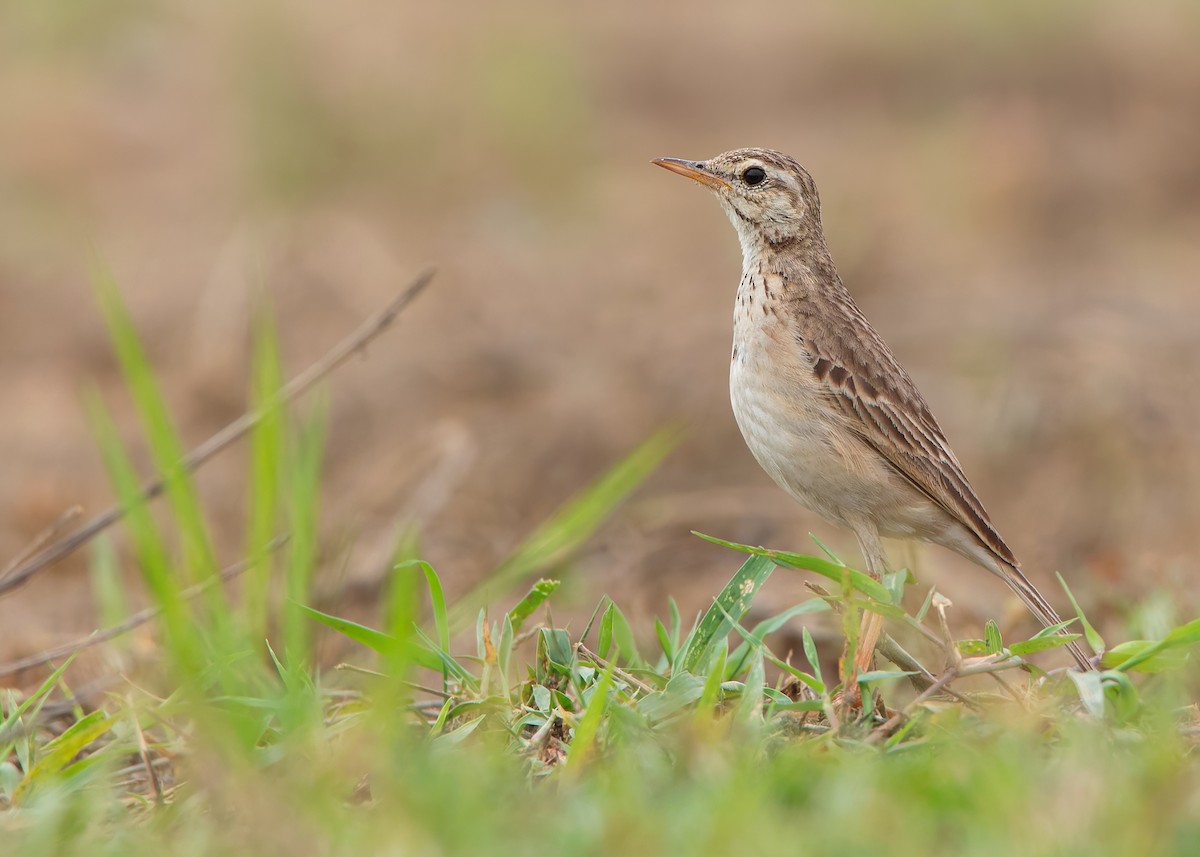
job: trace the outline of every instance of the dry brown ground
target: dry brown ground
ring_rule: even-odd
[[[737,560],[686,535],[691,528],[803,550],[810,528],[852,556],[848,537],[799,510],[763,477],[742,445],[725,399],[730,306],[739,263],[736,241],[714,202],[647,164],[652,156],[702,157],[744,144],[784,148],[805,162],[821,184],[830,243],[848,285],[923,388],[1000,529],[1040,582],[1061,568],[1097,611],[1115,615],[1153,594],[1193,614],[1200,508],[1198,277],[1200,269],[1200,15],[1194,2],[933,3],[693,4],[278,2],[231,4],[142,0],[78,5],[21,0],[0,9],[0,557],[10,555],[72,503],[96,511],[111,502],[80,400],[95,385],[127,415],[88,278],[93,247],[117,274],[188,440],[199,441],[241,410],[253,294],[265,289],[277,311],[290,367],[300,368],[382,302],[423,263],[440,265],[437,285],[369,355],[336,377],[324,520],[330,545],[358,540],[349,562],[356,597],[370,600],[375,565],[399,518],[420,520],[427,554],[457,592],[488,570],[555,506],[665,421],[689,425],[683,445],[577,563],[563,608],[588,609],[607,590],[633,611],[663,611],[668,593],[692,610],[710,598]],[[27,652],[91,628],[94,616],[81,557],[0,604],[0,658]],[[945,552],[932,549],[907,557],[957,601],[963,620],[1001,612],[1002,589]],[[237,452],[207,469],[201,480],[227,556],[240,542],[241,463]],[[798,594],[797,581],[780,577],[769,593],[779,603]]]

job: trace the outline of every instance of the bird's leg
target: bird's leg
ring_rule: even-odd
[[[871,668],[877,643],[883,629],[884,616],[867,610],[862,617],[852,668],[848,675],[843,675],[844,694],[851,700],[861,701],[857,676]],[[887,561],[879,535],[873,526],[865,525],[854,528],[869,574],[876,580],[880,580],[887,569]]]

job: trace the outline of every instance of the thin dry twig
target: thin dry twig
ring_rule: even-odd
[[[365,347],[392,324],[400,313],[430,282],[434,274],[432,269],[424,272],[386,306],[340,342],[322,358],[289,382],[262,408],[244,414],[188,453],[174,472],[151,482],[143,487],[137,502],[146,502],[161,495],[170,479],[182,473],[192,472],[251,430],[271,410],[298,397]],[[69,555],[124,516],[129,508],[125,506],[117,506],[90,520],[74,533],[42,550],[16,568],[0,582],[0,596],[26,584],[33,576]]]
[[[957,666],[951,666],[933,683],[907,705],[882,724],[875,728],[866,739],[867,743],[875,743],[882,739],[907,719],[918,706],[923,704],[936,693],[940,691],[954,678],[958,675]]]
[[[164,791],[150,755],[150,750],[136,712],[133,710],[132,699],[127,697],[131,719],[138,743],[139,754],[149,782],[153,789],[156,805],[161,806],[165,805]]]
[[[606,660],[590,650],[581,642],[576,645],[577,653],[590,660],[599,667],[603,669],[612,668],[613,674],[647,694],[655,693],[655,689],[627,671],[618,667],[613,663]]]
[[[162,612],[162,607],[150,607],[133,614],[123,622],[105,629],[96,631],[81,639],[0,666],[0,677],[11,675],[21,671],[62,659],[80,650],[106,642],[154,619]],[[182,591],[181,597],[186,600],[197,596],[218,582],[231,580],[244,572],[257,561],[258,557],[251,560],[243,560],[228,567],[215,576]],[[268,543],[265,554],[270,554],[287,542],[287,536],[281,536]]]
[[[83,510],[81,506],[75,505],[65,512],[49,526],[41,532],[25,547],[15,555],[0,573],[0,582],[2,582],[17,570],[21,564],[41,550],[67,526],[81,516]]]

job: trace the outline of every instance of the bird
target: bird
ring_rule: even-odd
[[[733,313],[730,391],[733,413],[748,448],[766,473],[801,505],[854,533],[869,573],[878,580],[889,568],[882,537],[935,543],[956,552],[1000,578],[1047,628],[1062,623],[1051,604],[1025,575],[1015,555],[997,531],[918,387],[845,288],[826,245],[817,186],[808,171],[791,156],[765,148],[742,148],[701,161],[659,157],[651,163],[702,184],[714,194],[737,232],[744,261]],[[864,617],[851,677],[869,669],[884,618],[870,611]],[[1081,670],[1096,669],[1075,641],[1066,644]]]

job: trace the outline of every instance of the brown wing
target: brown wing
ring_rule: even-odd
[[[864,440],[927,496],[970,529],[985,546],[1005,562],[1016,567],[1016,558],[992,525],[986,511],[972,489],[933,414],[903,367],[853,303],[846,303],[836,308],[845,318],[834,327],[823,323],[819,329],[812,325],[802,333],[805,347],[813,359],[813,372],[842,411],[852,419]]]
[[[862,438],[923,493],[966,526],[1002,563],[997,570],[1008,585],[1047,627],[1060,623],[1058,613],[1021,571],[1016,559],[992,525],[929,408],[908,374],[848,296],[832,308],[834,325],[822,314],[821,324],[811,315],[802,326],[803,345],[812,357],[812,371],[830,397],[858,429]],[[1081,670],[1096,669],[1076,642],[1066,644]]]

